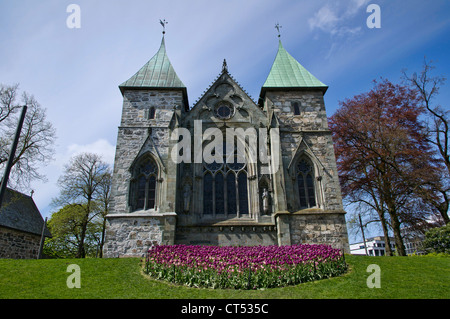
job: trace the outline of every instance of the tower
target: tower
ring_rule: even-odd
[[[323,96],[328,87],[317,79],[285,50],[280,40],[275,59],[256,103],[233,77],[225,60],[219,74],[196,103],[189,107],[186,88],[177,75],[166,53],[164,32],[159,50],[137,73],[119,86],[123,99],[122,118],[118,133],[112,185],[112,204],[107,219],[105,257],[140,256],[155,244],[256,245],[286,245],[304,243],[324,243],[348,251],[348,240],[331,135],[328,126]]]
[[[268,76],[261,90],[259,102],[261,107],[265,112],[270,120],[271,126],[280,128],[279,142],[280,148],[273,151],[273,155],[279,154],[279,160],[282,164],[283,169],[278,171],[273,177],[275,204],[274,208],[277,213],[277,220],[279,244],[289,244],[297,242],[326,243],[348,250],[348,238],[334,151],[331,133],[328,127],[326,111],[323,97],[328,87],[316,78],[285,50],[280,39],[277,54]]]
[[[165,40],[163,35],[159,50],[143,67],[130,78],[119,86],[123,99],[123,108],[121,121],[118,132],[111,193],[111,213],[107,217],[105,256],[126,255],[140,255],[153,244],[159,243],[174,244],[175,204],[177,200],[177,166],[170,160],[169,153],[171,146],[170,134],[176,124],[177,118],[188,110],[188,102],[186,88],[177,75],[166,53]]]

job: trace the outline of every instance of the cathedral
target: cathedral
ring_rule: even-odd
[[[328,127],[323,95],[328,87],[316,78],[285,50],[280,39],[277,53],[256,103],[230,74],[225,59],[218,76],[194,105],[189,106],[187,90],[167,56],[164,33],[157,53],[139,70],[119,86],[123,99],[122,117],[118,131],[111,194],[111,209],[107,216],[104,257],[142,256],[152,245],[210,245],[227,246],[315,244],[326,244],[348,252],[348,238],[331,133]]]

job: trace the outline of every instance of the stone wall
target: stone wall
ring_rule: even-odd
[[[171,183],[177,170],[172,169],[173,163],[169,158],[170,130],[169,126],[174,114],[174,107],[184,111],[182,91],[171,91],[157,90],[153,91],[141,90],[125,90],[124,95],[122,117],[117,139],[111,193],[111,213],[130,213],[129,198],[129,187],[131,176],[130,169],[137,158],[146,153],[150,153],[154,156],[159,168],[160,187],[158,187],[159,195],[162,200],[157,203],[158,212],[172,212],[176,209],[170,206],[175,200],[175,188]],[[152,107],[156,110],[154,119],[148,119],[148,112]]]
[[[219,226],[203,226],[177,227],[175,241],[176,244],[195,245],[233,246],[255,246],[260,245],[265,246],[277,244],[277,235],[275,225],[252,225],[254,226],[247,225]]]
[[[264,101],[264,113],[227,74],[222,74],[190,111],[186,113],[183,103],[183,92],[179,90],[125,90],[121,125],[119,127],[112,185],[112,209],[107,218],[105,257],[141,256],[153,245],[187,244],[228,246],[312,244],[326,244],[349,252],[347,232],[331,134],[328,125],[322,91],[306,90],[268,91]],[[223,220],[220,216],[203,214],[203,164],[187,164],[177,165],[169,158],[171,149],[177,141],[170,138],[173,129],[177,127],[188,128],[192,134],[195,129],[195,120],[202,120],[202,131],[211,127],[226,128],[277,128],[280,134],[269,141],[269,148],[275,162],[279,163],[280,169],[270,176],[262,176],[256,164],[247,166],[249,213],[233,220]],[[156,206],[151,209],[132,212],[129,201],[132,172],[136,160],[150,154],[158,166]],[[302,209],[299,196],[297,164],[304,156],[314,165],[313,184],[315,204],[313,209]],[[271,208],[267,216],[261,216],[260,193],[263,185],[268,189]],[[216,116],[216,109],[222,101],[233,107],[233,116],[227,120]],[[153,106],[157,111],[154,119],[149,118],[148,114]],[[293,103],[298,103],[300,114],[294,114]],[[192,147],[192,159],[196,150]]]
[[[108,217],[107,233],[108,241],[104,247],[104,256],[108,258],[142,256],[154,245],[171,245],[175,244],[194,245],[239,246],[255,246],[307,244],[326,244],[338,249],[343,249],[345,253],[349,253],[349,248],[344,211],[324,211],[317,209],[307,209],[295,213],[283,212],[276,213],[276,224],[235,224],[225,223],[221,225],[186,226],[176,227],[176,214],[172,213],[160,214],[153,213],[143,214],[117,214]]]
[[[270,101],[269,104],[273,105],[273,110],[280,122],[280,126],[296,128],[296,130],[311,131],[319,130],[328,128],[327,117],[323,97],[323,93],[320,91],[313,91],[298,90],[294,91],[275,91],[267,92],[266,97]],[[300,110],[300,115],[294,115],[293,102],[297,102]]]
[[[265,94],[265,108],[273,111],[279,121],[281,162],[284,170],[283,175],[279,177],[279,183],[284,187],[283,198],[278,199],[281,204],[275,210],[295,212],[301,209],[296,188],[296,174],[295,169],[297,160],[303,156],[309,159],[314,164],[314,186],[317,208],[324,210],[343,210],[341,193],[337,171],[332,135],[328,127],[328,123],[322,91],[316,90],[298,90],[293,91],[270,91]],[[293,103],[297,103],[300,111],[298,115],[294,115]]]
[[[16,230],[3,227],[0,227],[0,258],[25,259],[36,259],[38,255],[40,243],[40,236]]]
[[[104,247],[104,254],[105,258],[122,257],[141,256],[147,252],[153,245],[173,245],[176,225],[176,213],[170,213],[160,214],[158,213],[133,213],[129,214],[118,214],[108,215],[107,220],[107,229],[106,234],[107,240]]]
[[[316,209],[307,209],[295,213],[281,212],[276,214],[278,230],[278,245],[309,244],[326,244],[338,249],[343,249],[345,253],[349,253],[349,247],[347,230],[344,211],[323,211]]]

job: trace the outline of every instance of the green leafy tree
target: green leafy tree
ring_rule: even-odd
[[[74,204],[69,204],[51,215],[47,225],[53,236],[54,237],[46,239],[44,250],[45,255],[57,258],[76,258],[81,245],[83,245],[87,256],[93,257],[97,255],[97,251],[100,243],[102,231],[103,223],[102,219],[99,214],[95,214],[87,225],[83,243],[81,239],[85,209],[82,205]]]
[[[445,226],[431,229],[425,233],[425,239],[423,244],[426,249],[432,252],[437,253],[443,253],[450,254],[450,223]]]
[[[89,227],[92,227],[92,223],[99,220],[103,223],[105,208],[105,187],[110,183],[111,177],[111,170],[108,164],[102,161],[100,155],[89,153],[83,153],[73,157],[65,168],[64,172],[57,182],[60,188],[60,196],[52,201],[56,206],[79,205],[81,212],[81,220],[79,225],[79,242],[76,255],[77,258],[85,258],[87,253],[87,248],[92,247],[88,242],[94,240],[100,244],[104,235],[100,235],[96,240],[88,236]]]

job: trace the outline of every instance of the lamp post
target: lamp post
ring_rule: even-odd
[[[22,109],[22,111],[16,131],[13,143],[11,147],[11,151],[10,151],[7,163],[1,183],[0,188],[0,208],[1,208],[9,177],[10,172],[13,165],[13,162],[17,146],[25,116],[27,110],[27,106],[25,104]]]
[[[363,227],[360,213],[359,216],[359,221],[362,234],[363,240],[366,256],[368,256],[367,246],[365,236]]]

